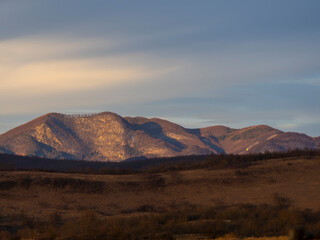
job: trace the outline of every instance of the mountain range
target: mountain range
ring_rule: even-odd
[[[74,159],[96,161],[120,161],[142,157],[166,157],[184,155],[203,155],[217,153],[236,154],[255,153],[269,151],[285,151],[290,149],[317,148],[320,143],[320,137],[313,138],[304,134],[292,132],[284,132],[266,125],[260,125],[239,129],[235,129],[224,126],[214,126],[205,128],[191,129],[185,128],[179,125],[159,118],[129,117],[122,117],[112,112],[103,112],[98,114],[68,115],[56,113],[49,113],[0,135],[0,153],[6,153],[27,156],[33,156],[57,159]]]

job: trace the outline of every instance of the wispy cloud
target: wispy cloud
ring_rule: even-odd
[[[0,59],[0,90],[3,96],[12,96],[16,93],[23,95],[43,96],[48,94],[69,93],[86,90],[90,91],[95,89],[112,87],[134,82],[138,82],[150,80],[175,70],[175,66],[168,64],[159,67],[141,63],[143,55],[122,54],[119,56],[112,56],[86,57],[86,51],[94,49],[101,49],[105,50],[114,46],[110,41],[93,39],[49,39],[41,39],[41,37],[31,38],[26,38],[9,40],[0,42],[0,52],[2,53]],[[77,55],[75,58],[73,54]]]
[[[1,82],[0,91],[7,92],[9,91],[13,93],[17,91],[23,91],[27,94],[29,93],[34,95],[39,94],[50,94],[60,92],[66,92],[84,90],[90,90],[102,87],[111,87],[117,85],[125,84],[131,81],[140,81],[151,78],[169,70],[148,69],[137,66],[125,66],[113,67],[103,66],[104,61],[103,59],[95,60],[92,59],[88,60],[51,61],[44,62],[30,63],[19,67],[6,75],[5,73]]]

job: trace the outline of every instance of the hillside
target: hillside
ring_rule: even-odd
[[[159,118],[128,117],[124,118],[111,112],[104,112],[99,114],[85,115],[67,115],[56,113],[47,114],[0,135],[0,152],[26,156],[34,156],[57,159],[76,159],[100,161],[121,161],[132,158],[141,157],[164,157],[190,155],[203,155],[215,153],[239,154],[269,151],[284,151],[297,148],[316,148],[320,138],[312,138],[304,134],[283,132],[265,125],[253,126],[241,129],[233,129],[223,126],[216,126],[199,129],[188,129],[171,122]]]

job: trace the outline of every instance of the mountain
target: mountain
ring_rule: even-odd
[[[265,125],[253,126],[241,129],[234,129],[223,126],[216,126],[198,129],[188,129],[176,124],[159,118],[129,117],[122,117],[110,111],[97,114],[85,115],[67,115],[56,113],[50,113],[40,117],[0,135],[0,152],[28,156],[34,156],[59,159],[78,159],[100,161],[121,161],[142,156],[149,157],[163,157],[183,155],[202,155],[216,153],[233,153],[237,154],[262,152],[267,151],[283,151],[298,148],[316,148],[320,141],[319,138],[314,138],[298,133],[284,132]]]

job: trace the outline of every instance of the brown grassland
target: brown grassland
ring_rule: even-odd
[[[74,173],[50,172],[26,170],[22,171],[8,171],[4,170],[0,172],[0,239],[197,239],[212,239],[217,238],[232,239],[250,237],[280,237],[272,239],[285,239],[290,228],[304,225],[310,232],[320,230],[320,157],[318,155],[273,159],[253,162],[245,166],[237,167],[214,167],[180,168],[162,170],[156,169],[145,170],[130,174]]]

